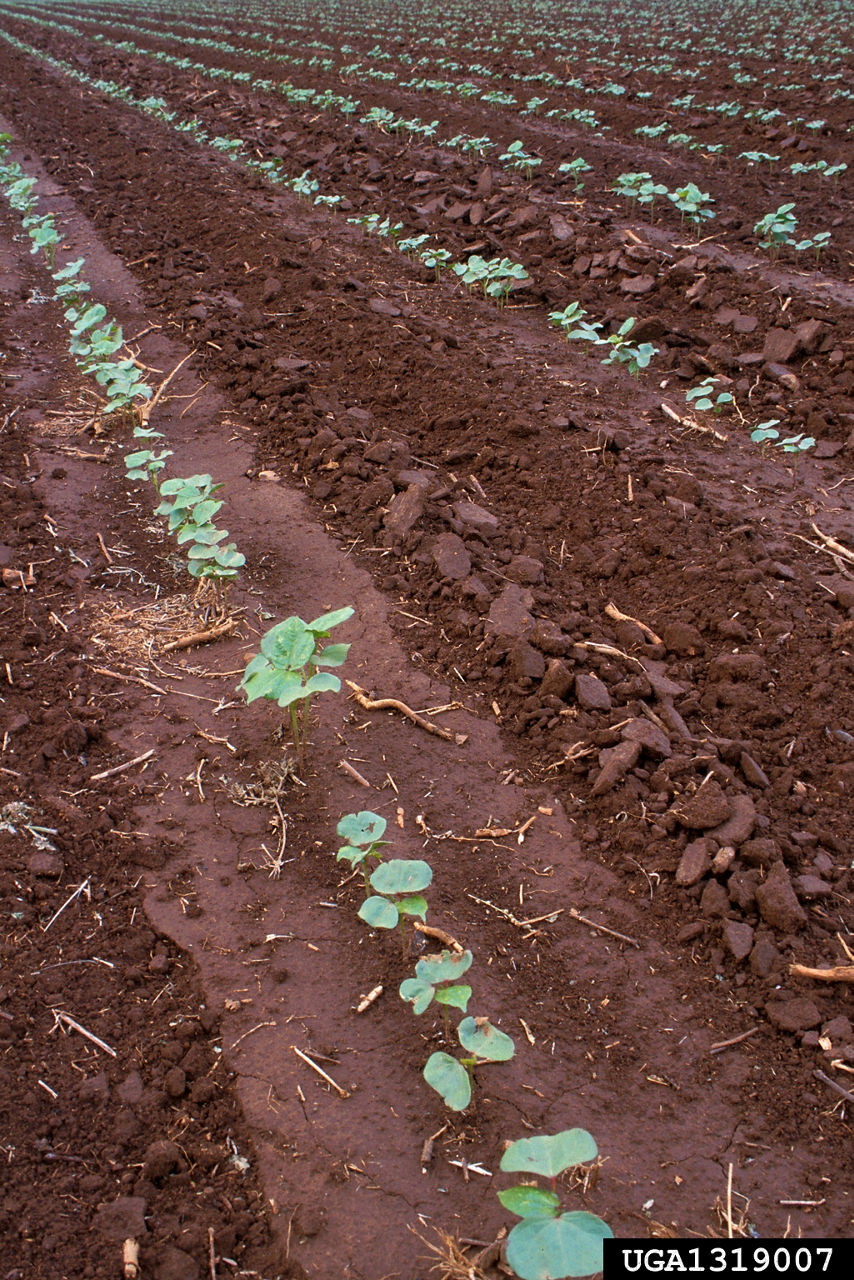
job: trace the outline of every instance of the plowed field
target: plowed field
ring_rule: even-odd
[[[102,413],[101,387],[75,367],[51,272],[6,201],[0,202],[0,910],[0,1278],[22,1280],[120,1276],[123,1241],[137,1241],[141,1280],[258,1276],[420,1280],[457,1248],[476,1277],[509,1274],[499,1243],[514,1221],[497,1199],[506,1142],[581,1126],[595,1135],[600,1161],[562,1180],[562,1205],[600,1214],[619,1236],[851,1236],[854,708],[854,356],[852,73],[841,38],[847,6],[656,8],[616,8],[494,10],[329,6],[0,4],[0,129],[63,239],[55,267],[76,258],[158,396],[149,422],[166,436],[169,475],[212,474],[245,566],[228,592],[223,633],[202,644],[183,641],[212,623],[144,483],[125,479],[131,419]],[[273,621],[350,607],[342,691],[317,698],[299,761],[276,707],[237,692],[244,665]],[[460,1049],[434,1005],[417,1017],[397,993],[419,959],[455,942],[472,952],[470,1009],[514,1038],[513,1060],[477,1066],[470,1106],[451,1111],[421,1075],[428,1056]],[[429,861],[428,932],[370,930],[358,917],[362,881],[336,855],[340,817],[362,809],[387,819],[388,856]],[[488,296],[472,258],[521,268]],[[593,331],[568,339],[555,317],[576,301]],[[633,173],[661,188],[648,201],[613,189]]]

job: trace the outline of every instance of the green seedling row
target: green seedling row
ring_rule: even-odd
[[[8,158],[12,137],[0,133],[0,186],[11,208],[19,213],[32,243],[32,253],[42,252],[54,285],[54,297],[61,304],[67,327],[69,351],[83,373],[92,376],[107,396],[99,411],[105,416],[122,415],[136,418],[133,434],[139,446],[124,457],[127,479],[152,482],[161,500],[155,514],[167,517],[169,532],[176,534],[179,545],[186,548],[188,574],[196,580],[208,580],[220,588],[233,579],[246,560],[233,543],[227,543],[228,531],[218,529],[211,520],[223,503],[211,498],[217,488],[210,475],[161,482],[160,476],[172,451],[158,445],[164,435],[147,425],[153,394],[134,358],[118,354],[126,347],[120,324],[109,317],[103,304],[91,301],[91,287],[82,274],[86,262],[82,257],[54,270],[56,250],[63,244],[51,214],[37,214],[36,180]]]

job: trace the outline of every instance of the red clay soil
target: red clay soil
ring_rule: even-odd
[[[265,154],[286,126],[289,172],[307,162],[356,208],[406,213],[413,231],[440,226],[448,248],[522,257],[534,280],[501,311],[422,271],[378,240],[2,44],[0,120],[73,253],[157,383],[191,353],[155,412],[176,475],[208,470],[225,484],[227,526],[248,561],[230,596],[236,630],[206,649],[167,649],[198,624],[186,577],[151,514],[150,495],[123,480],[130,428],[97,420],[95,397],[71,365],[49,279],[4,207],[0,229],[2,663],[0,1064],[3,1173],[0,1262],[2,1280],[116,1276],[124,1237],[138,1239],[144,1280],[195,1280],[213,1275],[421,1280],[442,1232],[468,1242],[472,1260],[510,1224],[495,1195],[504,1141],[581,1124],[595,1134],[603,1160],[595,1176],[566,1189],[566,1203],[602,1214],[620,1236],[724,1234],[727,1175],[740,1234],[850,1236],[851,985],[794,975],[790,966],[850,966],[854,766],[852,485],[854,364],[844,246],[852,210],[842,194],[826,278],[744,262],[735,226],[710,245],[678,249],[679,225],[632,223],[595,196],[554,209],[555,188],[223,87],[4,18],[13,34],[257,143]],[[395,990],[430,940],[372,935],[358,919],[359,886],[334,857],[339,816],[366,807],[385,815],[396,854],[431,861],[430,921],[474,951],[472,1008],[515,1036],[514,1061],[481,1069],[469,1111],[449,1114],[420,1073],[444,1033],[430,1012],[416,1020]],[[330,696],[319,702],[304,765],[290,777],[274,711],[235,692],[245,660],[273,619],[353,605],[345,679],[432,715],[443,739],[398,714]],[[795,471],[759,452],[733,417],[694,431],[661,412],[707,371],[728,375],[753,421],[779,408],[821,442]],[[576,297],[609,321],[638,313],[662,353],[639,382],[579,354],[547,328],[545,310]],[[478,132],[478,109],[458,106],[454,126]],[[339,1088],[318,1077],[293,1050],[310,1054]],[[744,197],[744,226],[769,197]],[[355,1007],[378,984],[383,994],[361,1015]]]

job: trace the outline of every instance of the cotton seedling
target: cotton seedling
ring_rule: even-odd
[[[715,396],[715,385],[719,379],[711,376],[686,392],[686,401],[697,411],[705,412],[712,410],[716,416],[720,414],[725,406],[734,404],[732,393],[722,391]]]
[[[758,151],[746,151],[739,153],[739,157],[747,160],[749,166],[756,164],[767,163],[772,169],[774,164],[780,160],[779,155],[772,155]]]
[[[466,152],[473,152],[481,156],[488,149],[495,145],[488,136],[472,137],[462,134],[450,139],[443,145]]]
[[[301,198],[308,198],[319,190],[319,182],[311,177],[310,170],[305,170],[300,176],[291,180],[289,184],[297,196]]]
[[[366,115],[360,118],[360,124],[372,125],[380,129],[388,128],[393,122],[395,117],[393,111],[383,107],[373,107],[368,111]]]
[[[452,256],[449,250],[442,249],[425,248],[418,252],[418,256],[423,265],[434,272],[435,278],[438,282],[442,270],[446,268],[449,264]]]
[[[338,849],[335,860],[348,862],[352,867],[360,869],[363,877],[366,898],[369,892],[368,875],[368,863],[372,862],[377,864],[382,861],[382,848],[387,842],[382,839],[387,826],[386,819],[369,810],[345,815],[337,824],[337,833],[346,843]]]
[[[557,1189],[559,1177],[567,1171],[595,1160],[598,1155],[597,1143],[586,1130],[576,1128],[553,1135],[543,1135],[518,1140],[508,1145],[500,1162],[501,1172],[526,1174],[526,1181],[497,1193],[503,1207],[521,1219],[509,1232],[506,1245],[506,1261],[521,1280],[560,1280],[591,1275],[603,1270],[603,1240],[614,1236],[611,1228],[599,1217],[587,1211],[563,1210]],[[532,1178],[549,1179],[550,1190],[539,1185]]]
[[[589,322],[582,319],[577,323],[576,327],[566,331],[567,341],[581,341],[593,345],[598,345],[603,341],[599,332],[602,327],[602,322]]]
[[[183,526],[193,523],[198,524],[208,522],[223,504],[212,497],[223,486],[215,483],[210,475],[200,474],[184,478],[176,477],[164,482],[160,490],[161,502],[154,514],[167,518],[168,533],[180,535]],[[163,434],[148,429],[138,429],[134,435],[157,436]]]
[[[756,222],[753,229],[755,234],[759,236],[759,247],[768,250],[772,261],[778,254],[781,247],[794,242],[794,236],[797,229],[798,219],[794,212],[795,206],[794,202],[786,202],[773,211],[765,215]]]
[[[430,238],[428,233],[423,233],[419,235],[398,239],[397,246],[400,251],[410,257],[416,256],[419,250]]]
[[[105,389],[107,400],[103,407],[103,414],[108,415],[132,408],[136,400],[150,400],[153,394],[152,389],[144,380],[144,375],[131,358],[119,361],[108,361],[101,364],[95,371],[95,379]]]
[[[801,455],[815,446],[816,442],[814,438],[803,433],[799,433],[793,436],[781,439],[777,445],[780,450],[793,455],[793,479],[796,480],[798,464]]]
[[[508,145],[507,150],[498,157],[500,162],[504,163],[510,167],[515,168],[523,172],[527,178],[531,177],[534,169],[542,163],[542,159],[527,153],[521,140],[516,140]]]
[[[467,1055],[459,1059],[443,1051],[438,1051],[431,1054],[423,1070],[424,1079],[441,1097],[450,1110],[464,1111],[470,1103],[474,1073],[478,1066],[488,1063],[508,1061],[515,1055],[515,1046],[512,1038],[492,1025],[488,1018],[468,1016],[457,1026],[457,1037]]]
[[[48,214],[38,216],[30,215],[23,219],[23,226],[27,231],[32,243],[31,253],[36,254],[40,249],[43,253],[48,266],[52,271],[56,247],[62,242],[54,224],[53,215]]]
[[[27,212],[37,203],[33,194],[37,179],[27,176],[22,176],[8,186],[5,192],[7,200],[11,207],[18,212]],[[18,165],[12,167],[22,174]]]
[[[751,432],[751,440],[760,445],[760,454],[764,458],[767,448],[770,443],[779,439],[781,433],[776,429],[781,421],[776,419],[771,419],[757,425]]]
[[[811,249],[814,251],[817,263],[819,260],[821,251],[825,248],[830,241],[831,237],[831,232],[819,232],[815,236],[796,241],[790,241],[792,247],[797,254]]]
[[[612,190],[619,196],[628,200],[633,209],[638,200],[642,187],[652,180],[649,172],[627,172],[619,175],[612,186]]]
[[[52,277],[56,284],[54,293],[56,298],[67,305],[78,304],[83,300],[83,295],[90,292],[90,285],[84,280],[80,279],[80,274],[85,263],[85,259],[81,258],[69,263],[64,267],[53,273]]]
[[[528,280],[528,274],[523,266],[506,258],[495,258],[487,260],[479,255],[471,255],[467,261],[453,264],[453,270],[467,286],[481,285],[485,296],[498,298],[501,305],[509,294],[514,280]]]
[[[667,193],[669,199],[679,211],[683,221],[687,218],[698,232],[704,221],[715,217],[715,212],[709,207],[713,202],[709,194],[703,192],[693,183],[688,183],[683,186]]]
[[[650,217],[654,213],[655,201],[658,196],[664,196],[668,195],[668,190],[665,184],[659,183],[655,183],[651,178],[641,184],[637,194],[637,200],[639,204],[650,207]]]
[[[391,859],[380,864],[369,876],[369,886],[373,892],[364,901],[358,911],[359,917],[372,928],[393,929],[399,925],[401,932],[401,939],[405,949],[405,917],[414,917],[423,921],[426,917],[428,906],[422,892],[432,883],[433,871],[425,860]]]
[[[221,136],[217,136],[210,140],[210,145],[217,150],[225,154],[232,159],[236,159],[243,146],[243,141],[240,139],[234,139]]]
[[[445,1025],[445,1039],[449,1040],[449,1027],[448,1010],[450,1006],[465,1013],[472,993],[471,986],[459,981],[468,971],[473,961],[472,952],[466,951],[456,953],[444,949],[439,955],[422,958],[416,965],[415,977],[406,979],[400,985],[399,992],[402,999],[412,1005],[414,1014],[421,1016],[434,1001],[441,1007]]]
[[[669,127],[668,123],[665,121],[655,126],[640,126],[634,130],[636,135],[650,139],[658,139],[666,132]]]
[[[308,716],[311,700],[321,692],[339,692],[340,679],[320,667],[340,667],[346,659],[350,644],[322,645],[332,630],[353,615],[353,608],[346,607],[323,615],[308,624],[297,616],[291,616],[268,630],[262,638],[259,654],[249,662],[238,688],[244,691],[249,703],[261,697],[274,702],[289,714],[292,737],[299,761],[303,759]]]
[[[524,282],[530,278],[523,265],[506,258],[498,260],[491,260],[489,265],[491,269],[490,276],[485,288],[486,295],[498,299],[499,305],[503,306],[511,291],[514,281]]]
[[[629,337],[636,320],[630,316],[620,327],[615,334],[610,335],[606,338],[597,340],[602,344],[611,346],[611,350],[601,363],[606,364],[626,364],[631,374],[637,378],[641,369],[647,368],[653,357],[659,350],[650,343],[642,343],[635,346],[631,345]]]
[[[583,320],[587,313],[581,306],[578,301],[569,303],[562,311],[553,311],[548,314],[548,319],[553,326],[562,328],[569,340],[571,330]]]
[[[132,451],[125,456],[126,478],[132,480],[150,481],[157,488],[158,482],[157,477],[165,467],[167,459],[172,456],[172,450],[164,449],[159,452],[148,449]]]
[[[190,544],[187,550],[187,568],[190,575],[199,581],[204,580],[212,582],[217,586],[223,582],[227,583],[236,576],[245,563],[245,557],[239,552],[235,543],[224,543],[228,536],[228,532],[211,525],[205,525],[191,530],[188,536]]]
[[[512,95],[503,92],[499,90],[493,90],[481,95],[480,100],[488,105],[512,107],[516,105],[516,98]]]
[[[588,163],[584,158],[580,156],[571,161],[560,164],[557,171],[559,174],[564,173],[568,174],[573,178],[575,192],[580,193],[584,188],[584,183],[581,178],[583,174],[592,170],[593,166]]]

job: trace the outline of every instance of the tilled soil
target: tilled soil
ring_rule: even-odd
[[[853,562],[825,541],[850,545],[853,363],[845,242],[851,207],[842,187],[830,197],[838,225],[822,278],[746,255],[733,224],[708,247],[680,243],[678,223],[629,223],[597,195],[556,207],[556,187],[324,118],[3,17],[13,34],[182,110],[323,177],[356,209],[377,209],[440,234],[453,251],[511,253],[533,276],[502,311],[429,274],[334,214],[311,206],[3,45],[0,111],[66,240],[147,364],[164,376],[192,351],[161,409],[176,463],[226,481],[229,527],[249,564],[231,602],[243,610],[236,635],[185,658],[163,651],[164,638],[193,629],[185,584],[122,465],[127,428],[92,434],[92,400],[73,373],[47,279],[3,213],[5,613],[3,782],[5,1171],[2,1232],[10,1276],[111,1276],[125,1234],[140,1238],[144,1273],[163,1280],[203,1275],[213,1255],[224,1274],[423,1276],[434,1227],[488,1243],[506,1223],[489,1178],[449,1159],[496,1170],[503,1140],[583,1123],[606,1157],[595,1183],[573,1193],[623,1234],[719,1232],[730,1165],[742,1231],[850,1235],[848,1100],[841,1096],[854,1061],[850,985],[794,975],[790,966],[844,966],[851,923]],[[393,990],[413,965],[394,939],[371,940],[355,916],[360,894],[331,858],[340,814],[367,807],[387,815],[400,856],[429,856],[435,872],[429,917],[473,949],[475,1002],[518,1040],[514,1062],[484,1070],[470,1114],[449,1117],[419,1075],[442,1025],[413,1019]],[[241,793],[281,751],[265,708],[242,709],[233,687],[269,616],[312,615],[354,603],[348,676],[377,696],[455,708],[435,718],[466,741],[442,741],[402,718],[327,699],[297,781],[277,791],[288,834],[277,869],[278,811]],[[608,320],[636,313],[662,352],[639,381],[577,353],[546,327],[546,311],[575,297]],[[707,371],[727,375],[752,422],[778,411],[820,441],[794,472],[752,446],[737,419],[682,425],[684,390]],[[349,1098],[314,1077],[291,1050],[311,1051]],[[453,128],[483,129],[483,109],[459,105]],[[746,191],[741,218],[751,225],[770,193]],[[511,135],[545,147],[546,125],[532,119]],[[102,781],[91,776],[153,749],[153,758]],[[361,1016],[352,1009],[378,984],[384,995]],[[58,1016],[65,1013],[110,1047],[99,1046]],[[448,1121],[427,1162],[421,1146]]]

